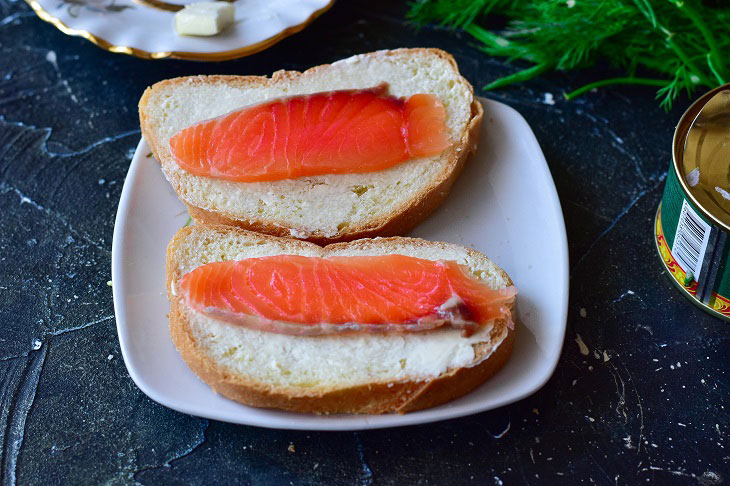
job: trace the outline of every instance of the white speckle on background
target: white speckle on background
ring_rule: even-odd
[[[41,348],[42,344],[42,342],[41,340],[36,338],[36,339],[33,340],[32,347],[33,350],[37,350]]]
[[[618,297],[618,298],[613,301],[614,303],[618,302],[622,300],[626,297],[635,295],[635,292],[629,289]]]
[[[58,69],[57,60],[57,56],[54,50],[49,50],[46,55],[46,60],[53,65],[55,69]]]
[[[554,105],[555,103],[554,97],[552,93],[544,93],[543,103],[549,105]]]
[[[506,427],[503,431],[496,435],[492,435],[495,439],[499,439],[505,436],[509,431],[511,427],[511,422],[508,422],[508,423]]]

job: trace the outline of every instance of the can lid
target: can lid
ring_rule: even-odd
[[[680,120],[674,140],[674,162],[681,185],[692,201],[707,217],[727,231],[730,231],[730,83],[708,93],[695,102]]]

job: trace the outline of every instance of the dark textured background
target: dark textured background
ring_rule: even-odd
[[[435,27],[417,32],[402,21],[405,5],[386,1],[342,1],[303,32],[249,58],[214,64],[174,61],[148,61],[108,53],[79,38],[68,37],[35,17],[22,0],[0,0],[0,444],[0,474],[3,484],[196,484],[225,482],[265,484],[493,484],[635,484],[650,480],[662,484],[719,484],[730,480],[728,390],[728,324],[700,312],[675,290],[662,269],[652,242],[652,221],[665,179],[674,124],[690,100],[682,99],[671,114],[659,109],[650,88],[611,88],[568,103],[560,94],[607,73],[602,67],[582,74],[555,74],[487,96],[519,109],[532,126],[546,155],[560,195],[570,240],[571,290],[568,330],[560,363],[550,382],[535,395],[508,407],[462,419],[421,426],[355,433],[318,433],[278,431],[215,422],[179,414],[150,401],[130,380],[119,352],[109,285],[113,221],[124,177],[139,136],[136,102],[146,86],[166,77],[201,73],[266,74],[281,68],[302,69],[361,52],[405,46],[437,46],[452,52],[465,76],[477,87],[519,68],[481,55],[465,36]],[[583,356],[575,340],[578,333],[591,351]],[[554,95],[555,104],[545,104],[545,92]]]

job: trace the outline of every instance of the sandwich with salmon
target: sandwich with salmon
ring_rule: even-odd
[[[365,239],[321,247],[306,241],[269,236],[225,225],[196,225],[181,229],[169,243],[167,255],[167,291],[171,303],[170,329],[173,342],[190,368],[219,394],[251,406],[324,414],[337,413],[404,413],[441,404],[470,392],[498,371],[511,355],[514,333],[513,307],[516,291],[508,275],[480,252],[456,245],[401,237]]]
[[[469,155],[475,150],[483,111],[469,83],[460,75],[453,57],[439,49],[398,49],[363,54],[302,72],[280,71],[270,76],[196,76],[161,81],[146,90],[138,105],[142,131],[166,177],[196,222],[227,224],[276,236],[294,237],[322,244],[368,237],[404,234],[442,203]]]

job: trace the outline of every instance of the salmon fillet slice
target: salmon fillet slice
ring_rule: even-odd
[[[447,135],[445,110],[438,97],[430,94],[415,94],[405,100],[387,95],[387,83],[370,89],[333,91],[276,99],[245,107],[223,116],[197,123],[178,132],[169,141],[174,160],[181,168],[195,175],[239,182],[271,181],[327,174],[363,173],[383,170],[411,159],[436,155],[451,145]]]
[[[286,334],[316,335],[337,332],[420,332],[446,326],[461,329],[468,335],[484,324],[498,318],[510,317],[509,307],[517,292],[513,286],[495,291],[471,275],[455,261],[435,261],[394,254],[381,256],[361,256],[311,257],[295,255],[282,255],[209,263],[196,268],[183,276],[180,284],[182,292],[191,307],[206,314],[248,327]]]

